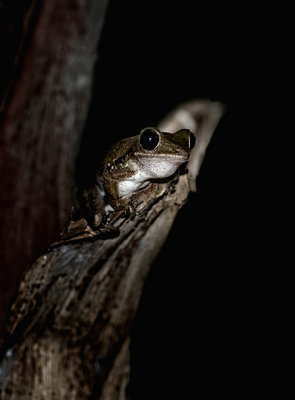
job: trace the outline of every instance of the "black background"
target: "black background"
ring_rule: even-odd
[[[198,193],[190,195],[188,202],[178,215],[167,242],[153,267],[146,285],[134,330],[132,351],[133,375],[133,390],[137,399],[171,398],[196,398],[205,391],[208,396],[214,394],[237,395],[241,393],[250,393],[259,379],[264,342],[259,331],[265,308],[261,293],[263,286],[263,272],[257,266],[258,259],[254,257],[259,227],[251,222],[251,202],[256,201],[255,191],[248,178],[253,160],[252,149],[262,133],[257,121],[257,114],[261,115],[267,95],[263,87],[264,69],[261,62],[268,45],[268,32],[264,29],[268,16],[267,10],[258,10],[256,4],[223,2],[167,2],[155,1],[110,1],[98,54],[93,98],[78,164],[78,179],[88,174],[110,144],[120,138],[137,134],[144,126],[155,126],[166,113],[183,101],[198,98],[207,98],[224,102],[227,111],[215,131],[197,181]]]
[[[132,355],[132,390],[136,399],[203,398],[223,395],[235,398],[265,392],[266,387],[272,388],[275,380],[269,380],[264,376],[267,364],[272,365],[273,345],[269,338],[275,327],[263,328],[268,316],[276,308],[270,303],[269,290],[277,295],[279,285],[269,281],[271,275],[278,277],[271,269],[269,259],[274,252],[267,241],[267,257],[264,252],[265,232],[262,216],[267,208],[267,218],[272,222],[273,212],[258,197],[257,180],[262,187],[270,172],[271,165],[264,162],[265,147],[269,141],[267,123],[275,117],[277,104],[283,99],[275,96],[275,84],[278,80],[282,86],[282,72],[275,65],[283,63],[277,49],[285,43],[284,29],[286,24],[276,3],[258,6],[257,2],[238,2],[133,0],[129,1],[110,0],[98,51],[92,101],[78,159],[77,182],[84,182],[101,159],[108,146],[120,138],[137,134],[143,127],[154,126],[174,107],[183,101],[198,98],[207,98],[225,103],[226,111],[213,136],[197,180],[198,193],[190,195],[188,202],[179,213],[166,243],[153,267],[146,284],[133,332]],[[256,155],[268,170],[262,174],[256,167]],[[264,148],[254,151],[262,141]],[[1,88],[7,74],[2,74]],[[280,144],[278,131],[275,143]],[[278,179],[272,184],[275,192]]]

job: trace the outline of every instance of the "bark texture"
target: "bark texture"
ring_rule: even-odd
[[[165,240],[178,211],[186,201],[190,190],[194,190],[194,183],[206,149],[214,129],[223,112],[221,104],[208,101],[197,101],[183,105],[160,124],[160,129],[173,131],[185,127],[197,132],[197,144],[192,154],[187,171],[183,172],[176,181],[169,182],[167,192],[133,219],[119,219],[116,223],[120,230],[120,234],[114,238],[95,237],[74,243],[65,243],[48,249],[46,253],[39,257],[27,272],[22,281],[1,341],[1,356],[0,371],[1,399],[82,399],[125,400],[131,398],[128,388],[130,369],[129,357],[130,333],[133,321],[139,304],[143,286],[151,265]]]
[[[14,10],[6,15],[15,15],[14,27],[19,33],[10,54],[9,68],[13,66],[9,84],[4,91],[1,104],[0,147],[0,218],[1,222],[0,231],[1,246],[0,251],[1,277],[0,289],[3,294],[5,304],[1,308],[1,317],[5,315],[5,310],[19,276],[23,270],[59,233],[71,208],[71,194],[73,182],[74,161],[87,114],[91,91],[93,70],[99,38],[106,8],[107,0],[62,0],[34,0],[25,2],[22,6],[14,5]],[[6,1],[6,9],[12,6]],[[14,52],[14,62],[12,58],[11,52]],[[10,286],[6,287],[8,281]]]

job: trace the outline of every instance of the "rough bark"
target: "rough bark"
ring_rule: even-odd
[[[129,398],[128,387],[130,369],[129,358],[130,330],[138,307],[143,286],[151,265],[165,240],[178,211],[186,201],[190,190],[194,190],[194,185],[205,151],[215,127],[222,114],[222,105],[208,101],[196,101],[181,106],[179,110],[174,111],[159,127],[163,130],[175,130],[185,127],[197,132],[197,144],[192,154],[187,171],[182,173],[177,180],[170,181],[168,192],[133,219],[120,219],[116,222],[121,232],[117,237],[109,238],[95,237],[90,240],[82,240],[75,243],[66,243],[52,247],[33,264],[22,280],[17,298],[12,308],[1,344],[1,360],[0,369],[1,399],[83,399],[124,400]]]
[[[92,85],[92,78],[99,36],[101,31],[107,0],[62,0],[25,1],[23,6],[14,5],[14,9],[9,13],[19,19],[10,23],[19,34],[10,53],[14,53],[14,63],[10,57],[9,68],[13,65],[10,81],[1,102],[0,149],[0,218],[1,222],[0,231],[1,297],[5,302],[1,308],[0,325],[8,302],[21,272],[59,233],[71,208],[71,196],[74,166],[78,143],[84,127],[88,109]],[[13,6],[6,1],[6,10]]]

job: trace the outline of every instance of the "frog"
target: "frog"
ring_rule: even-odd
[[[163,132],[154,127],[146,127],[137,135],[122,139],[111,146],[104,158],[101,166],[96,173],[94,184],[80,193],[79,198],[80,211],[92,229],[97,230],[106,220],[108,215],[113,214],[118,215],[135,215],[152,201],[162,195],[166,191],[165,180],[174,175],[181,165],[187,163],[190,157],[190,152],[196,141],[195,135],[188,129],[181,129],[173,133]]]

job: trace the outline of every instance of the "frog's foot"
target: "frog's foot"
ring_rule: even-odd
[[[71,220],[68,224],[66,228],[60,235],[60,237],[58,241],[54,242],[50,245],[51,248],[60,246],[64,244],[69,243],[80,241],[84,239],[87,239],[92,238],[98,235],[98,233],[89,226],[84,218],[80,218],[82,219],[75,220]]]
[[[86,219],[82,218],[75,220],[70,220],[67,225],[63,232],[60,234],[61,239],[67,239],[77,235],[83,232],[84,232],[88,225]]]
[[[130,218],[133,219],[138,215],[147,210],[160,198],[166,193],[167,189],[167,182],[163,183],[151,182],[147,187],[132,195],[129,201]]]
[[[101,213],[98,213],[94,214],[92,218],[91,225],[94,229],[95,231],[98,230],[102,223],[102,215]]]
[[[121,218],[125,218],[129,216],[129,209],[122,209],[124,210],[114,211],[113,211],[111,215],[110,215],[108,219],[108,223],[112,226],[116,224],[116,222],[120,220]]]
[[[101,238],[105,239],[117,237],[120,233],[120,232],[119,228],[114,226],[107,223],[102,223],[99,229],[99,231],[98,233]]]

